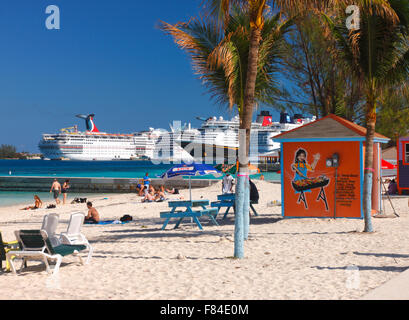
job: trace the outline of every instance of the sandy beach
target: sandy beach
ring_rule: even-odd
[[[222,222],[219,214],[220,226],[215,226],[203,217],[203,232],[186,220],[179,229],[173,230],[174,221],[163,231],[159,212],[168,210],[167,202],[157,203],[140,203],[141,198],[134,194],[109,195],[107,200],[104,195],[96,195],[91,200],[103,219],[117,219],[126,214],[133,216],[134,222],[121,225],[84,225],[82,230],[94,248],[94,254],[90,264],[82,266],[75,257],[65,257],[58,278],[48,276],[42,263],[31,262],[28,269],[18,276],[8,273],[0,274],[0,299],[217,299],[357,299],[396,276],[409,267],[409,211],[407,198],[393,198],[393,204],[400,217],[393,218],[391,205],[385,200],[386,215],[392,218],[373,218],[374,234],[363,234],[364,220],[344,219],[281,219],[281,207],[268,207],[267,202],[281,199],[281,185],[262,181],[255,181],[260,193],[259,205],[254,205],[260,216],[251,215],[250,235],[245,244],[245,258],[241,260],[233,259],[234,242],[234,221],[232,213]],[[6,242],[14,239],[14,229],[40,229],[44,213],[55,212],[60,214],[59,232],[65,231],[71,212],[80,211],[86,212],[85,204],[68,204],[54,209],[21,211],[19,206],[0,208],[0,229]],[[205,188],[192,190],[193,198],[214,201],[221,190],[221,183]],[[359,272],[354,274],[354,285],[350,285],[353,266],[359,267]],[[180,190],[183,197],[188,198],[188,190]],[[170,195],[169,199],[178,199],[177,195]]]

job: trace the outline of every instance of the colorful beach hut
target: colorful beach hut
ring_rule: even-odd
[[[363,218],[363,196],[364,162],[366,129],[352,122],[331,114],[318,120],[274,137],[274,141],[281,142],[281,149],[280,160],[281,164],[282,216],[288,218],[314,217],[331,218]],[[381,208],[381,151],[380,144],[388,142],[388,138],[376,132],[374,142],[374,164],[372,198],[372,212],[379,212]]]

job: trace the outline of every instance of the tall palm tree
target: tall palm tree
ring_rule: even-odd
[[[355,4],[360,7],[360,29],[350,31],[345,28],[345,13],[344,7],[340,7],[340,13],[336,19],[332,19],[325,15],[325,19],[329,25],[338,44],[338,49],[342,57],[348,64],[355,77],[365,89],[366,101],[366,125],[365,160],[364,189],[363,187],[365,224],[364,232],[372,232],[371,213],[371,205],[373,158],[373,144],[375,131],[377,106],[382,91],[393,85],[408,81],[409,71],[409,2],[400,0],[356,0]]]
[[[195,72],[203,81],[209,92],[219,103],[227,105],[231,108],[235,105],[239,111],[240,121],[240,129],[245,128],[245,120],[249,113],[245,106],[249,80],[248,66],[251,62],[249,49],[251,36],[251,16],[245,7],[232,6],[229,10],[229,16],[222,29],[216,20],[207,18],[201,19],[192,19],[187,23],[180,23],[173,25],[163,22],[161,24],[161,29],[173,36],[175,41],[179,46],[190,54]],[[275,78],[275,67],[284,54],[284,35],[292,24],[290,20],[282,20],[278,14],[273,15],[265,11],[263,15],[263,27],[260,31],[260,40],[258,44],[256,72],[251,75],[251,81],[254,82],[252,104],[264,103],[268,104],[271,100],[271,96],[278,93]],[[236,198],[242,201],[240,205],[236,206],[236,221],[237,227],[243,234],[236,237],[238,239],[246,239],[248,234],[248,214],[243,215],[237,214],[238,208],[243,208],[244,199],[249,199],[249,194],[244,194],[244,190],[249,190],[248,186],[244,187],[244,183],[248,182],[243,179],[243,163],[241,163],[236,190],[239,193]],[[242,257],[242,244],[235,245],[235,256]],[[245,154],[247,157],[249,148],[247,143],[247,149],[241,145],[241,150],[248,150]],[[246,132],[250,133],[251,118]],[[245,139],[238,139],[243,143]],[[247,200],[247,209],[249,205]]]

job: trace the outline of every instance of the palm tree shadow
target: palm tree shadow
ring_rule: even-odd
[[[394,272],[398,272],[400,273],[408,269],[409,269],[409,266],[404,267],[390,266],[379,266],[381,267],[373,266],[357,266],[353,265],[358,268],[359,271],[377,271]],[[319,270],[347,270],[349,269],[347,268],[351,266],[340,267],[327,267],[317,266],[313,266],[310,268],[315,268]]]
[[[368,256],[382,257],[399,258],[409,258],[409,254],[402,254],[384,253],[370,253],[352,252],[357,255]]]
[[[284,219],[280,216],[272,214],[266,214],[260,215],[259,213],[259,216],[254,216],[253,214],[250,218],[250,225],[256,225],[269,224],[276,223],[283,220]],[[233,225],[235,224],[235,220],[233,215],[229,216],[229,215],[224,219],[222,219],[224,214],[219,216],[222,217],[218,219],[217,220],[220,225]]]

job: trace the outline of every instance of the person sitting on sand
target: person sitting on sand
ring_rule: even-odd
[[[149,192],[148,192],[141,201],[142,202],[153,202],[155,200],[155,196],[153,195]]]
[[[93,206],[91,202],[87,202],[88,214],[85,218],[84,223],[93,223],[97,224],[100,220],[100,217],[98,212]]]
[[[42,207],[42,202],[40,198],[36,195],[34,195],[34,198],[35,202],[34,206],[30,206],[20,209],[21,210],[34,210]]]
[[[160,186],[159,190],[157,191],[156,192],[155,197],[155,201],[157,202],[161,202],[165,200],[166,199],[165,194],[165,190],[164,186]]]
[[[155,196],[156,192],[155,188],[151,185],[149,187],[149,192],[148,192],[151,196]]]

